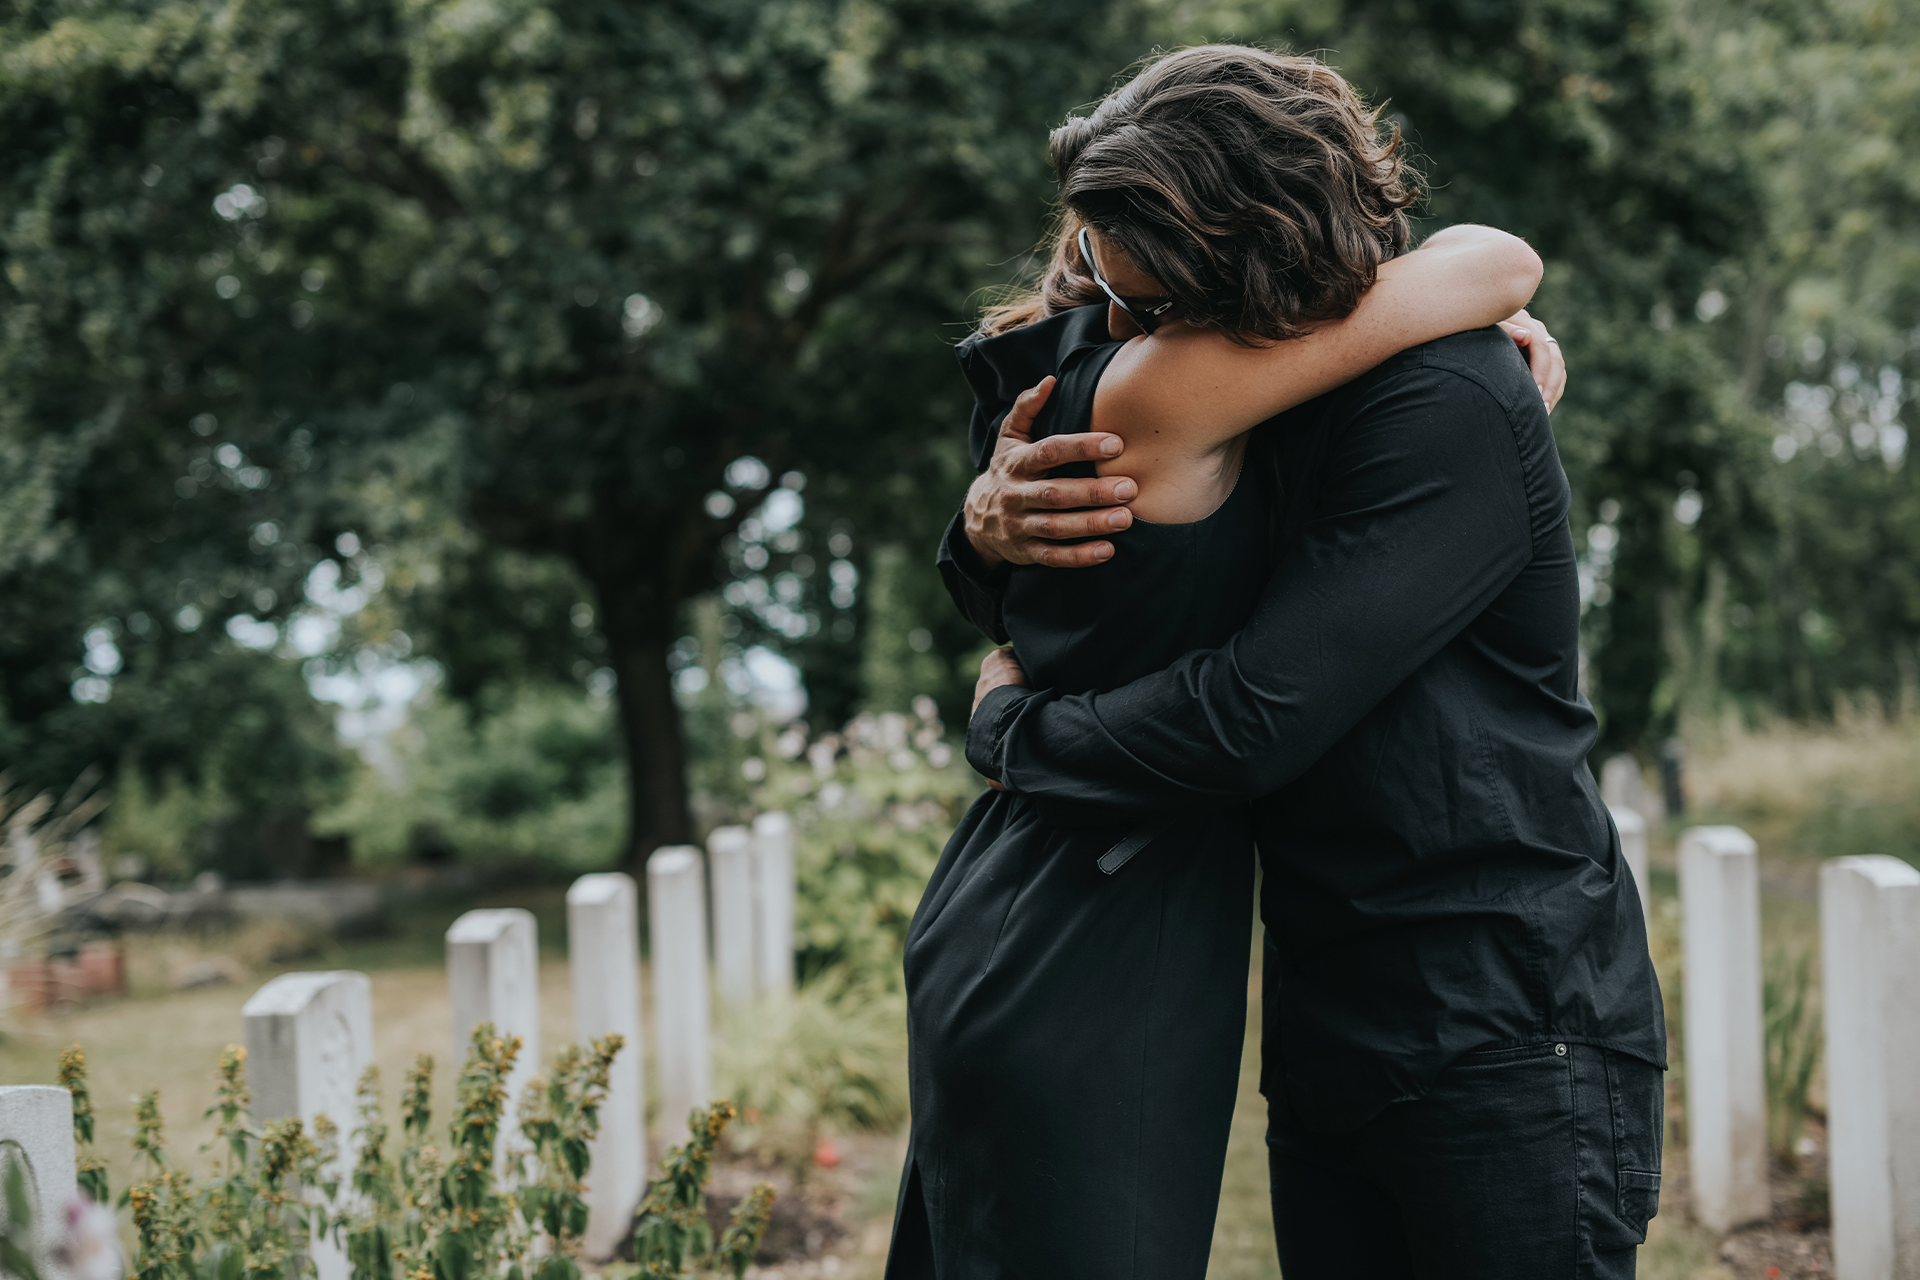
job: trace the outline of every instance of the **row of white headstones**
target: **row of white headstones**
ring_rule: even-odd
[[[1898,858],[1878,855],[1832,859],[1822,866],[1819,887],[1828,1116],[1828,1155],[1835,1272],[1839,1280],[1920,1280],[1920,871]],[[1703,1224],[1720,1233],[1769,1217],[1766,1057],[1757,842],[1733,826],[1703,826],[1684,831],[1678,848],[1683,964],[1685,1118],[1693,1211]],[[1612,810],[1628,862],[1647,904],[1647,829],[1633,809]]]
[[[1828,1141],[1836,1271],[1840,1280],[1920,1279],[1920,871],[1890,856],[1833,859],[1821,869],[1820,910],[1828,1092]],[[1722,1232],[1770,1214],[1757,846],[1740,828],[1690,828],[1680,840],[1688,1146],[1694,1211],[1703,1224]],[[711,991],[736,1004],[784,996],[793,985],[794,832],[784,814],[765,814],[751,827],[717,828],[706,848],[663,847],[648,862],[656,1088],[669,1141],[683,1118],[711,1094]],[[567,893],[575,1038],[622,1034],[629,1048],[618,1057],[593,1156],[586,1253],[604,1259],[623,1236],[643,1190],[647,1171],[636,888],[630,877],[616,873],[582,876]],[[283,974],[254,994],[243,1010],[256,1112],[262,1119],[322,1113],[348,1123],[358,1076],[372,1056],[371,984],[363,973]],[[539,1064],[538,959],[534,917],[521,909],[469,911],[446,933],[455,1061],[463,1057],[472,1027],[484,1020],[526,1042],[509,1089],[514,1099]],[[72,1187],[74,1158],[67,1093],[54,1087],[0,1087],[0,1146],[22,1158],[39,1187]],[[1613,809],[1627,861],[1647,902],[1647,829],[1637,811]],[[56,1226],[59,1197],[38,1197],[46,1241]],[[318,1253],[322,1280],[345,1276],[344,1258]]]
[[[711,1100],[711,991],[736,1004],[787,997],[794,987],[794,831],[786,814],[761,814],[750,827],[722,827],[711,834],[705,859],[693,845],[655,850],[647,863],[654,1054],[662,1146],[682,1139],[690,1110]],[[616,1032],[626,1043],[614,1061],[588,1177],[589,1218],[583,1245],[588,1258],[604,1262],[624,1237],[645,1190],[648,1167],[636,883],[624,873],[598,873],[576,879],[566,896],[574,1039],[581,1043]],[[371,982],[363,972],[327,971],[283,974],[261,987],[242,1008],[254,1116],[259,1120],[327,1115],[350,1134],[358,1080],[374,1054]],[[536,917],[521,908],[470,910],[445,933],[454,1064],[464,1060],[473,1028],[484,1021],[524,1042],[508,1085],[504,1134],[515,1134],[514,1105],[541,1062]],[[36,1237],[44,1250],[59,1238],[76,1177],[70,1094],[50,1086],[0,1087],[0,1149],[24,1165],[33,1193]],[[347,1260],[338,1248],[320,1241],[312,1252],[320,1280],[346,1280]]]

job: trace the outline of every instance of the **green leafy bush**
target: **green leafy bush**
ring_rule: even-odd
[[[756,1185],[734,1210],[729,1225],[716,1243],[705,1213],[705,1187],[720,1138],[737,1110],[725,1100],[690,1113],[690,1142],[670,1150],[663,1161],[663,1176],[653,1183],[638,1212],[634,1235],[634,1255],[641,1277],[679,1278],[687,1267],[705,1265],[730,1271],[739,1280],[751,1263],[770,1220],[774,1189],[766,1183]]]
[[[321,1171],[334,1137],[332,1125],[316,1125],[317,1142],[296,1117],[256,1128],[251,1121],[242,1047],[230,1046],[222,1054],[216,1080],[216,1102],[207,1114],[218,1117],[223,1154],[216,1176],[202,1186],[167,1157],[157,1091],[149,1090],[137,1100],[134,1144],[145,1174],[124,1193],[136,1230],[137,1252],[132,1274],[138,1280],[238,1280],[242,1277],[301,1276],[312,1270],[306,1251],[312,1238],[327,1229],[327,1211],[338,1188]],[[298,1191],[302,1185],[318,1189],[324,1203],[309,1202]]]
[[[403,861],[428,840],[450,847],[465,861],[518,858],[578,869],[606,867],[618,856],[625,828],[625,785],[613,715],[605,700],[564,686],[528,685],[499,696],[483,713],[430,693],[415,701],[409,722],[387,740],[392,764],[384,769],[361,763],[341,804],[315,818],[317,830],[350,836],[358,862],[375,863]]]
[[[878,987],[898,992],[906,933],[923,890],[952,829],[983,785],[947,740],[932,699],[920,697],[911,716],[892,712],[859,715],[841,731],[809,739],[798,723],[781,728],[747,719],[741,741],[753,749],[741,762],[745,774],[756,776],[731,818],[752,810],[783,810],[794,819],[798,836],[797,960],[802,981],[828,973],[846,988]]]
[[[110,1194],[105,1164],[92,1150],[95,1131],[95,1117],[86,1076],[85,1050],[76,1043],[63,1052],[59,1061],[57,1078],[59,1085],[70,1092],[75,1140],[78,1187],[97,1203],[104,1204],[110,1200]]]
[[[734,1144],[754,1147],[804,1178],[824,1130],[890,1130],[905,1120],[907,1100],[903,955],[908,926],[948,836],[982,785],[949,742],[931,698],[920,697],[911,716],[890,712],[858,716],[840,732],[810,738],[798,722],[780,726],[737,708],[727,731],[733,762],[723,804],[710,795],[712,821],[744,821],[755,811],[784,810],[794,821],[797,837],[796,957],[800,986],[791,999],[724,1011],[716,1049],[717,1080],[746,1116]]]
[[[132,1280],[296,1280],[313,1274],[312,1243],[326,1238],[346,1251],[352,1280],[581,1280],[580,1242],[588,1217],[583,1192],[612,1062],[625,1045],[618,1035],[559,1050],[550,1073],[530,1083],[520,1106],[519,1129],[528,1146],[500,1149],[507,1082],[522,1045],[485,1022],[476,1028],[456,1088],[456,1107],[444,1151],[431,1139],[431,1056],[417,1058],[400,1091],[401,1148],[392,1158],[376,1069],[369,1067],[359,1080],[353,1155],[345,1189],[340,1183],[339,1130],[327,1116],[316,1116],[310,1133],[297,1117],[256,1126],[251,1115],[243,1047],[223,1051],[215,1083],[219,1160],[211,1178],[199,1182],[168,1156],[157,1091],[148,1090],[136,1104],[136,1179],[120,1200],[131,1211],[136,1247]],[[640,1276],[682,1278],[690,1267],[744,1272],[765,1233],[773,1194],[764,1184],[737,1207],[731,1224],[716,1243],[701,1212],[715,1144],[734,1113],[730,1103],[693,1113],[691,1141],[669,1153],[635,1224]],[[104,1173],[90,1180],[93,1120],[83,1052],[77,1045],[62,1058],[60,1080],[72,1093],[83,1188],[104,1196]],[[33,1256],[15,1212],[0,1246],[3,1261]]]
[[[745,1008],[724,1008],[714,1061],[717,1086],[739,1105],[746,1120],[731,1141],[787,1166],[798,1180],[804,1179],[825,1131],[890,1131],[902,1123],[907,1114],[905,994],[874,984],[850,988],[825,976],[797,990],[790,999],[764,1001]]]

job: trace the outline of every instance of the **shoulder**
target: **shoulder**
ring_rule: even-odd
[[[1494,399],[1507,414],[1546,422],[1544,406],[1526,363],[1513,341],[1497,326],[1450,335],[1417,348],[1425,368],[1472,383]]]
[[[1432,388],[1436,394],[1475,398],[1476,392],[1490,398],[1504,414],[1524,415],[1531,409],[1544,409],[1525,362],[1514,343],[1496,326],[1451,335],[1401,351],[1349,386],[1362,394],[1349,402],[1357,408],[1365,392],[1396,381],[1412,381]]]
[[[1078,307],[1019,328],[992,335],[975,335],[962,342],[956,352],[961,368],[982,407],[992,412],[1003,412],[1024,391],[1049,375],[1057,375],[1076,353],[1088,348],[1113,344],[1107,333],[1105,306]]]
[[[1534,535],[1540,538],[1564,521],[1570,506],[1570,490],[1553,440],[1551,420],[1525,362],[1511,339],[1496,326],[1449,336],[1402,352],[1343,390],[1349,391],[1333,414],[1335,431],[1362,448],[1370,438],[1391,449],[1404,447],[1437,461],[1447,454],[1500,462],[1481,479],[1517,485],[1522,495]]]

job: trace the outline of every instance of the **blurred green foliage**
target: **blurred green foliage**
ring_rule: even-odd
[[[905,995],[829,981],[818,981],[799,988],[791,997],[739,1009],[722,1007],[715,1045],[715,1087],[730,1094],[744,1112],[730,1139],[732,1147],[786,1165],[801,1180],[813,1165],[821,1140],[836,1132],[895,1132],[908,1115]]]
[[[1763,977],[1763,1002],[1770,1151],[1778,1158],[1792,1164],[1799,1157],[1798,1146],[1808,1108],[1814,1074],[1821,1060],[1822,1035],[1821,1014],[1813,992],[1812,948],[1807,948],[1792,956],[1778,947],[1768,954]]]
[[[1637,748],[1730,708],[1818,716],[1857,691],[1894,706],[1920,683],[1916,497],[1903,416],[1920,353],[1917,0],[1443,0],[1125,0],[822,0],[780,5],[453,4],[23,0],[0,17],[0,764],[34,786],[59,787],[91,762],[137,772],[129,828],[177,863],[255,875],[284,866],[268,836],[322,811],[370,857],[445,847],[594,861],[686,838],[757,787],[738,772],[769,732],[736,674],[758,645],[800,665],[813,732],[928,695],[947,717],[963,714],[978,642],[953,615],[927,562],[966,477],[963,392],[948,353],[980,297],[1023,273],[1047,200],[1044,130],[1151,46],[1227,37],[1324,51],[1406,130],[1434,179],[1431,221],[1484,220],[1528,235],[1550,266],[1536,309],[1563,340],[1575,377],[1557,421],[1587,585],[1587,674],[1610,748]],[[439,694],[376,767],[345,760],[300,680],[433,663]],[[921,837],[897,825],[871,874],[907,883]]]
[[[957,435],[933,429],[965,413],[946,347],[968,292],[1031,236],[1044,188],[1039,133],[1064,107],[1093,93],[1138,36],[1126,7],[963,0],[849,0],[773,6],[718,0],[687,6],[262,2],[214,6],[159,0],[102,10],[79,0],[38,0],[7,11],[0,117],[7,139],[5,265],[11,296],[4,416],[36,500],[16,505],[17,541],[57,561],[65,533],[111,529],[116,543],[90,564],[152,563],[135,544],[210,549],[224,584],[191,615],[208,631],[240,613],[276,622],[300,606],[300,576],[339,548],[339,534],[434,571],[388,587],[463,690],[501,663],[467,642],[481,631],[528,632],[530,663],[544,646],[487,548],[556,560],[589,595],[630,768],[630,854],[692,836],[667,659],[685,602],[713,588],[725,543],[779,476],[813,482],[808,518],[853,523],[886,512],[882,532],[924,540],[957,487]],[[826,668],[855,650],[810,570],[787,561],[800,597],[756,619]],[[135,511],[83,511],[84,491],[131,463],[153,478]],[[45,635],[37,670],[58,672],[88,618],[71,610]],[[182,571],[161,557],[146,613],[178,623]],[[136,587],[111,600],[83,591],[96,617],[136,607]],[[9,716],[38,729],[41,715],[9,693]]]
[[[415,703],[408,726],[382,742],[382,754],[355,771],[352,785],[339,804],[317,815],[317,827],[350,835],[357,859],[372,865],[463,857],[471,861],[517,860],[582,871],[606,866],[617,859],[625,827],[624,792],[613,714],[606,700],[569,687],[523,685],[496,692],[500,702],[478,717],[450,700],[430,695]]]

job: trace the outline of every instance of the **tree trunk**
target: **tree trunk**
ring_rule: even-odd
[[[647,620],[633,617],[629,609],[603,605],[603,626],[617,683],[615,693],[628,769],[629,829],[621,865],[644,884],[645,860],[658,846],[691,843],[695,835],[686,793],[686,751],[678,707],[674,700],[669,669],[667,628],[646,625]]]

